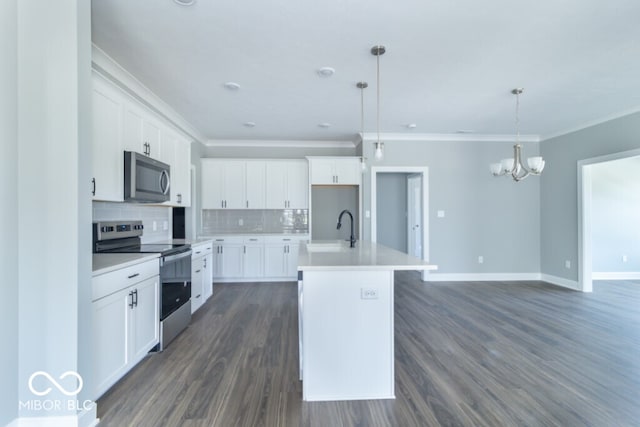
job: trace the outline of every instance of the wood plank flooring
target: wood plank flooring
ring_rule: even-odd
[[[584,294],[537,282],[422,283],[417,272],[397,272],[396,276],[395,305],[396,400],[340,402],[302,402],[298,378],[297,287],[295,283],[223,284],[214,286],[214,295],[196,314],[191,325],[163,353],[151,355],[98,401],[98,414],[104,426],[546,426],[640,426],[640,282],[595,282],[593,294]]]

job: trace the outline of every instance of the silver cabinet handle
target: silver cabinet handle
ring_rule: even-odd
[[[207,260],[205,257],[203,260],[203,268],[205,268],[206,270],[207,266]]]
[[[179,192],[177,195],[177,203],[181,204],[182,202],[182,196]]]
[[[139,276],[139,273],[135,273],[135,274],[130,275],[129,274],[128,279],[136,278],[135,277]]]

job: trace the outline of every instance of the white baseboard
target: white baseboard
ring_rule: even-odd
[[[578,282],[576,281],[556,276],[545,274],[541,274],[541,280],[548,283],[558,286],[571,289],[580,291],[581,290]]]
[[[430,273],[422,280],[427,281],[453,281],[451,282],[460,281],[530,281],[541,280],[541,273]]]
[[[270,278],[234,278],[214,279],[213,285],[241,283],[266,283],[271,282],[275,283],[288,282],[297,283],[297,277]]]
[[[14,419],[7,427],[94,427],[99,424],[99,420],[97,417],[96,406],[95,402],[92,403],[90,408],[76,415],[62,416],[38,417],[23,417]]]
[[[592,272],[592,280],[640,280],[640,272]]]

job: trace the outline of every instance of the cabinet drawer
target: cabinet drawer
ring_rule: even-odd
[[[202,243],[196,245],[192,245],[191,250],[192,248],[192,258],[195,258],[205,256],[212,253],[213,242],[211,240],[210,242]]]
[[[142,281],[148,278],[159,274],[159,259],[154,259],[145,262],[127,267],[101,275],[93,277],[92,282],[92,302]]]
[[[244,244],[260,244],[264,243],[264,237],[258,236],[249,236],[244,238]]]
[[[242,236],[217,236],[213,238],[213,244],[217,245],[224,244],[240,244],[244,243],[244,237]]]
[[[298,244],[305,241],[309,239],[309,235],[284,235],[282,236],[269,236],[265,237],[265,243],[285,243]]]

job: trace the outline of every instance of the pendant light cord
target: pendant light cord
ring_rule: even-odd
[[[364,94],[363,96],[364,90],[364,86],[362,85],[360,89],[361,89],[361,137],[364,142]]]
[[[380,143],[380,54],[379,52],[376,56],[377,60],[377,81],[376,85],[377,93],[377,141],[379,145]]]

